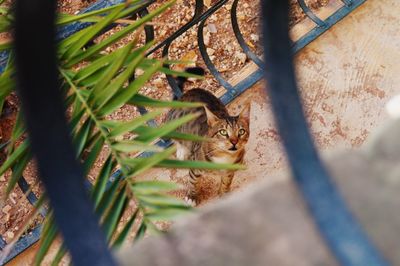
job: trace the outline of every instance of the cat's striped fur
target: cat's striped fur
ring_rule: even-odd
[[[221,101],[211,93],[200,88],[196,88],[185,92],[180,99],[182,101],[205,103],[205,107],[186,109],[176,109],[169,112],[167,120],[172,120],[187,114],[198,112],[201,114],[198,118],[180,127],[178,131],[182,133],[188,133],[206,137],[211,139],[211,141],[199,142],[181,141],[177,141],[178,148],[177,157],[182,160],[198,160],[219,163],[242,163],[245,152],[245,145],[247,142],[250,134],[249,127],[250,105],[247,105],[238,116],[231,116]],[[189,170],[189,178],[190,186],[188,196],[189,199],[198,204],[199,200],[199,194],[198,183],[199,179],[206,175],[219,175],[221,179],[219,190],[220,195],[230,191],[230,187],[234,176],[234,171],[208,171],[193,169]],[[181,79],[180,86],[182,90],[184,80]],[[198,69],[190,71],[198,73]]]

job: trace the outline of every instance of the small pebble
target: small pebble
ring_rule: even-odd
[[[163,84],[163,80],[160,78],[156,78],[156,80],[155,78],[153,82],[154,84],[154,85],[158,86],[162,86]]]
[[[204,0],[204,4],[206,7],[210,7],[211,5],[211,0]]]
[[[211,48],[207,48],[206,50],[209,55],[213,55],[215,52],[215,50]]]
[[[210,43],[210,36],[211,36],[210,32],[207,31],[204,35],[204,43],[207,47]]]
[[[12,207],[9,205],[7,205],[3,207],[2,210],[3,213],[8,213],[11,209]]]
[[[10,214],[6,213],[6,214],[0,216],[2,216],[0,220],[2,222],[0,223],[6,224],[10,219]]]
[[[251,40],[255,41],[255,42],[259,41],[259,35],[255,34],[251,34],[250,36]]]
[[[207,26],[210,33],[216,33],[217,32],[217,28],[216,28],[215,24],[211,23],[209,24],[207,25],[209,26]]]
[[[247,58],[246,54],[240,52],[236,52],[235,54],[235,58],[236,58],[243,64],[246,62]]]
[[[10,231],[6,233],[7,237],[7,238],[11,239],[14,238],[14,233]]]

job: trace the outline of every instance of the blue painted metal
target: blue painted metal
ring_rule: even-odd
[[[29,247],[35,243],[39,240],[42,227],[40,224],[39,226],[35,227],[32,231],[28,233],[19,239],[5,260],[3,265],[10,261],[10,260],[14,258]]]
[[[263,63],[250,49],[245,42],[238,26],[233,19],[232,24],[237,39],[243,50],[251,60],[255,62],[260,68],[239,83],[233,86],[223,79],[207,55],[206,50],[202,36],[202,29],[204,26],[205,20],[227,2],[227,0],[220,0],[214,6],[202,13],[203,0],[196,0],[196,11],[192,20],[151,50],[149,54],[164,46],[163,54],[167,54],[169,45],[174,40],[186,31],[195,25],[200,22],[198,33],[200,51],[207,66],[212,73],[226,90],[225,94],[221,96],[221,100],[224,104],[228,104],[258,81],[263,78]],[[299,0],[299,4],[308,17],[318,25],[293,44],[292,49],[294,54],[313,41],[346,16],[367,0],[340,0],[345,4],[333,14],[325,20],[318,18],[307,6],[303,0]],[[33,244],[38,241],[40,236],[41,226],[38,226],[29,234],[21,238],[14,247],[4,263],[6,263]],[[63,39],[84,28],[91,24],[88,23],[73,23],[73,24],[63,27],[58,34],[58,38]],[[124,2],[124,0],[100,0],[81,12],[86,12],[95,10]],[[4,51],[0,53],[0,73],[4,71],[8,58],[8,53]],[[156,143],[161,147],[168,147],[172,143],[167,140],[161,140]],[[29,193],[28,200],[33,204],[37,199],[33,193]],[[121,175],[118,170],[110,178],[110,182],[112,182]],[[30,187],[23,178],[22,186],[26,192]],[[2,237],[0,237],[0,249],[4,248],[6,243]],[[236,10],[239,0],[235,0],[236,5],[230,14],[236,16]],[[309,200],[319,199],[322,195],[308,193],[313,196]],[[139,155],[142,157],[148,157],[152,155],[149,151]],[[46,214],[45,210],[42,215]],[[147,1],[150,3],[155,1]]]
[[[346,16],[358,7],[363,4],[366,0],[352,0],[350,5],[345,5],[339,9],[334,13],[326,19],[324,21],[329,26],[325,27],[316,27],[309,32],[301,38],[293,45],[293,49],[294,51],[298,51],[305,47],[309,43],[317,38],[325,32],[331,27],[337,23]]]
[[[38,199],[34,193],[30,190],[30,187],[25,178],[24,179],[23,177],[18,180],[18,184],[23,193],[28,193],[26,196],[28,200],[31,205],[35,205]],[[39,212],[42,217],[45,217],[47,213],[47,209],[43,207],[41,207],[39,211]]]
[[[317,26],[311,30],[294,43],[293,42],[292,49],[293,53],[296,53],[320,36],[341,20],[365,2],[367,0],[342,0],[344,6],[340,8],[325,20],[326,26],[324,27],[319,27]],[[246,90],[246,86],[251,86],[261,79],[263,75],[261,69],[258,69],[252,74],[240,83],[234,86],[232,91],[228,88],[225,87],[227,90],[225,94],[220,98],[225,102],[231,101],[232,97],[236,97]]]
[[[327,25],[327,23],[323,20],[318,17],[307,5],[304,0],[298,0],[298,2],[300,6],[307,16],[315,23],[319,26],[322,27],[326,27]]]
[[[4,240],[2,236],[0,236],[0,250],[4,249],[4,248],[7,244],[5,240]]]
[[[239,0],[234,0],[232,4],[231,11],[231,22],[233,30],[233,31],[238,42],[244,52],[247,56],[251,60],[260,68],[264,68],[264,63],[256,54],[252,52],[250,48],[247,44],[240,30],[237,17],[237,11]]]

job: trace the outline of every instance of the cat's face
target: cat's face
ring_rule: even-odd
[[[248,142],[250,131],[249,132],[250,118],[250,104],[248,104],[241,112],[238,116],[231,116],[226,119],[220,119],[207,109],[206,110],[207,118],[207,122],[209,126],[208,137],[212,139],[210,144],[212,147],[224,152],[234,153],[238,152],[244,149],[247,142]]]

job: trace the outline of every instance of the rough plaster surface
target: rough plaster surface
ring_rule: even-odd
[[[299,86],[303,99],[303,104],[313,135],[320,150],[327,151],[343,148],[348,149],[360,147],[372,130],[383,123],[388,117],[384,108],[387,101],[395,95],[400,93],[400,74],[400,52],[400,2],[396,0],[369,0],[327,32],[298,53],[295,58]],[[248,170],[237,172],[233,185],[233,190],[242,190],[250,183],[266,179],[271,183],[284,182],[287,171],[287,164],[274,123],[273,116],[268,99],[261,81],[228,106],[232,114],[238,113],[246,101],[251,101],[251,135],[245,159]],[[172,171],[151,171],[145,178],[156,178],[186,183],[187,171]],[[217,180],[209,180],[204,186],[204,197],[206,201],[216,197]]]
[[[283,182],[272,185],[265,180],[257,185],[253,184],[244,192],[233,194],[223,200],[210,204],[192,216],[178,222],[173,230],[158,238],[148,238],[133,247],[127,247],[118,254],[122,265],[174,265],[178,266],[203,265],[275,265],[280,266],[305,265],[337,265],[316,233],[312,223],[307,215],[298,193],[291,182]],[[349,151],[332,155],[325,162],[350,207],[369,235],[391,265],[400,265],[400,255],[398,251],[400,240],[397,233],[400,229],[400,217],[397,211],[400,207],[400,199],[398,195],[400,188],[400,169],[398,165],[400,157],[400,145],[398,138],[400,131],[400,119],[389,123],[383,131],[363,150]]]

